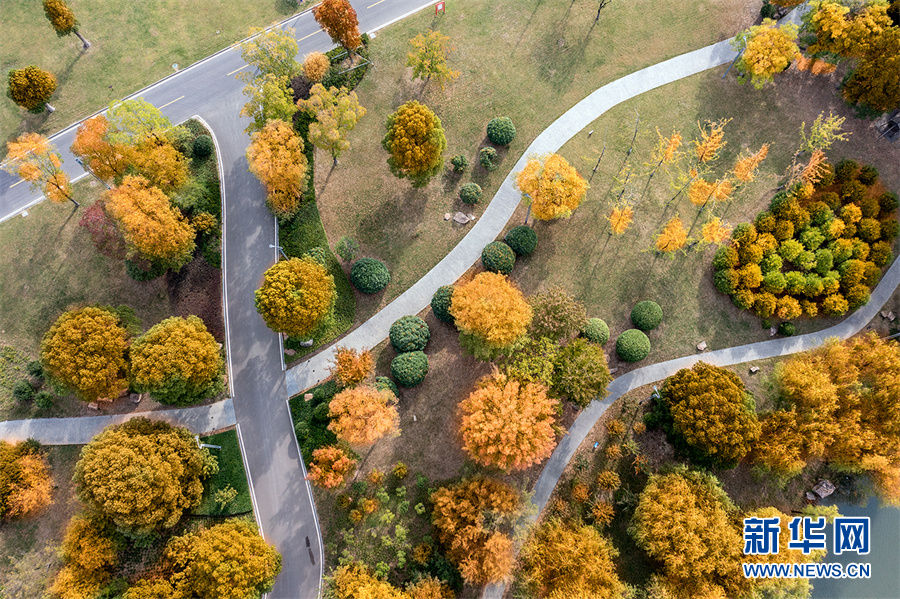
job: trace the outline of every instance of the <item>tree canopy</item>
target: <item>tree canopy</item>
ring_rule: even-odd
[[[366,113],[366,109],[360,105],[355,91],[348,91],[344,88],[326,88],[317,82],[311,89],[309,99],[298,100],[297,107],[316,119],[309,126],[308,140],[317,147],[332,154],[335,166],[339,155],[350,147],[347,136]]]
[[[328,427],[337,437],[352,445],[361,446],[370,445],[386,434],[399,434],[399,417],[396,406],[396,396],[389,390],[366,386],[361,386],[342,391],[333,397],[329,404],[329,415],[332,420]]]
[[[556,445],[556,434],[554,429],[557,400],[548,397],[547,387],[539,383],[521,383],[498,374],[480,381],[475,389],[459,405],[458,411],[461,419],[460,431],[464,450],[479,464],[507,471],[525,469],[549,456]]]
[[[503,348],[513,344],[525,334],[532,318],[532,309],[525,300],[521,292],[504,276],[496,273],[482,272],[477,275],[469,282],[455,287],[452,298],[450,312],[453,316],[457,327],[461,332],[475,335],[490,347]]]
[[[130,163],[131,147],[125,144],[111,144],[108,138],[109,123],[105,116],[101,114],[86,120],[78,127],[75,140],[70,149],[73,153],[84,161],[86,167],[90,168],[97,177],[104,180],[110,180],[123,173]]]
[[[18,174],[22,179],[31,182],[33,189],[42,189],[45,196],[53,202],[60,203],[67,201],[72,201],[76,207],[80,204],[74,200],[68,175],[61,169],[62,161],[59,154],[47,138],[37,133],[25,133],[13,141],[7,142],[7,161],[4,165],[4,169],[12,173]]]
[[[555,341],[566,340],[577,336],[587,322],[587,317],[584,305],[575,299],[559,286],[553,286],[548,290],[532,296],[528,299],[533,311],[533,316],[529,330],[529,335],[536,338],[541,337],[546,337]]]
[[[607,386],[612,379],[609,370],[606,355],[602,347],[583,338],[572,339],[553,359],[553,376],[551,390],[559,396],[565,397],[580,407],[587,407],[593,400],[605,397],[607,393]]]
[[[127,388],[127,369],[126,353],[128,345],[128,335],[116,315],[102,308],[87,307],[63,313],[55,322],[44,336],[41,347],[41,361],[47,375],[65,387],[73,389],[86,401],[94,401],[100,398],[115,399]]]
[[[266,187],[268,195],[267,202],[270,209],[278,218],[286,218],[295,214],[300,206],[300,197],[306,185],[308,170],[308,161],[303,151],[304,145],[302,138],[295,133],[291,125],[283,121],[275,120],[268,122],[262,130],[252,134],[250,145],[247,150],[249,169]]]
[[[130,349],[131,375],[135,390],[149,391],[152,397],[163,403],[179,405],[186,405],[216,396],[223,388],[224,361],[215,338],[208,332],[202,320],[196,316],[174,317],[163,320],[134,341]]]
[[[293,100],[293,96],[287,77],[267,73],[249,82],[243,89],[244,95],[248,97],[248,101],[242,109],[240,115],[249,117],[253,120],[245,130],[248,134],[262,130],[268,121],[275,120],[286,122],[290,122],[297,108]]]
[[[278,332],[284,332],[294,337],[303,338],[313,333],[325,320],[330,313],[335,300],[335,286],[333,277],[325,268],[308,256],[278,262],[265,272],[263,286],[255,292],[256,308],[270,328]]]
[[[359,32],[357,14],[348,0],[325,0],[313,8],[313,15],[316,21],[326,34],[330,36],[333,42],[342,46],[349,51],[355,50],[361,43],[361,37]]]
[[[156,107],[141,97],[111,103],[107,110],[106,115],[108,126],[107,136],[110,143],[117,144],[137,145],[146,137],[151,134],[161,138],[163,133],[173,127],[171,121]]]
[[[778,27],[776,21],[766,18],[761,25],[751,27],[734,38],[732,45],[738,50],[744,51],[736,66],[739,71],[750,78],[751,83],[758,89],[771,82],[775,74],[784,71],[799,53],[799,49],[795,42],[798,32],[798,27],[790,22]]]
[[[583,200],[589,186],[586,180],[561,156],[556,153],[545,156],[530,158],[523,169],[516,176],[516,184],[525,196],[525,201],[530,204],[532,214],[538,219],[549,220],[570,216]]]
[[[251,28],[249,33],[252,37],[241,45],[241,58],[252,67],[258,69],[256,74],[242,74],[238,76],[244,79],[264,78],[268,75],[289,80],[300,73],[300,64],[295,60],[299,51],[293,28],[283,29],[276,26],[270,29]]]
[[[57,81],[53,74],[33,65],[18,69],[8,71],[8,92],[11,99],[20,106],[32,111],[42,109],[55,91],[57,86]]]
[[[406,65],[413,68],[413,79],[423,79],[426,85],[433,78],[443,90],[444,84],[455,79],[459,76],[459,71],[451,70],[447,63],[447,57],[453,49],[450,38],[435,30],[430,30],[427,34],[420,34],[409,40],[413,48],[408,54]]]
[[[76,466],[73,479],[77,486],[78,499],[107,518],[121,531],[131,535],[144,536],[155,530],[169,528],[178,523],[183,513],[199,504],[203,493],[202,479],[217,470],[215,458],[206,450],[198,447],[191,433],[186,428],[174,427],[164,422],[138,417],[121,424],[108,427],[83,448]]]
[[[91,46],[91,45],[78,30],[79,24],[75,17],[74,13],[64,0],[43,0],[43,8],[46,16],[56,32],[60,37],[73,33],[82,41],[84,51]]]
[[[45,455],[35,450],[27,443],[13,444],[0,440],[0,518],[27,516],[39,511],[52,503],[52,481],[50,475],[50,467]]]
[[[443,153],[446,149],[447,145],[441,121],[427,106],[416,101],[409,101],[399,107],[388,119],[386,125],[387,133],[382,142],[384,149],[389,152],[388,165],[396,176],[409,178],[415,187],[425,186],[433,176],[440,172],[443,166]]]

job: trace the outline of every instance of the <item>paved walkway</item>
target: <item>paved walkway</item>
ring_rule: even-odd
[[[0,439],[13,442],[33,438],[47,445],[56,445],[85,444],[106,427],[115,424],[119,424],[135,417],[147,417],[186,427],[194,433],[201,434],[234,426],[236,422],[232,398],[209,405],[196,407],[112,415],[102,415],[87,417],[53,418],[7,421],[0,422]]]

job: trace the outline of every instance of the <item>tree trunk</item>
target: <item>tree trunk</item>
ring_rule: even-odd
[[[55,112],[56,109],[50,104],[49,103],[45,103],[45,106],[48,111],[48,112],[52,113]]]
[[[91,47],[91,46],[90,42],[85,39],[76,28],[74,31],[73,31],[78,38],[82,41],[83,45],[83,50],[86,50]]]
[[[338,166],[338,159],[336,155],[333,155],[333,168]]]
[[[70,197],[69,196],[69,200],[74,204],[76,209],[80,207],[80,205],[74,198]]]

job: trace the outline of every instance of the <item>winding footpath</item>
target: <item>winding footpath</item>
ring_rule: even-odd
[[[249,141],[243,130],[248,121],[237,116],[243,101],[239,87],[223,77],[242,64],[230,48],[180,72],[195,72],[172,91],[165,86],[172,76],[136,94],[160,106],[186,86],[198,96],[193,103],[177,104],[165,112],[175,123],[200,114],[214,133],[221,168],[224,214],[223,266],[228,337],[229,373],[234,399],[200,407],[125,415],[43,419],[0,422],[0,439],[17,440],[32,437],[48,444],[84,444],[106,426],[140,415],[164,419],[202,433],[237,424],[260,528],[284,555],[284,568],[269,597],[306,599],[318,595],[322,576],[322,548],[315,512],[285,399],[326,379],[336,344],[281,373],[281,345],[256,314],[252,298],[262,273],[278,258],[267,245],[275,242],[275,224],[263,208],[264,190],[248,172],[244,151]],[[390,325],[399,317],[426,309],[436,288],[453,283],[480,258],[481,249],[501,233],[521,200],[512,176],[522,168],[530,155],[554,152],[612,107],[648,91],[734,60],[735,54],[727,40],[648,67],[603,86],[560,116],[533,141],[511,170],[480,219],[453,250],[413,286],[339,342],[343,346],[369,349],[387,337]],[[900,283],[900,261],[895,261],[871,295],[870,302],[839,324],[819,332],[697,354],[643,367],[616,378],[609,386],[609,395],[584,409],[549,459],[535,486],[532,501],[541,513],[571,457],[609,405],[628,391],[665,378],[701,360],[723,366],[810,350],[832,337],[847,338],[857,333],[874,317]],[[359,8],[362,29],[372,32],[431,4],[400,0],[370,14]],[[42,199],[13,188],[15,179],[0,177],[0,222]],[[322,39],[302,44],[318,30],[307,12],[287,19],[286,25],[296,27],[302,53],[323,49]],[[75,125],[52,138],[66,156]],[[499,599],[506,588],[501,584],[485,588],[485,599]],[[796,12],[786,18],[796,20]]]

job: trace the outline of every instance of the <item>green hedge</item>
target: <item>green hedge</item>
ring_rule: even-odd
[[[631,313],[631,320],[635,327],[643,331],[648,331],[656,328],[661,322],[663,315],[661,307],[655,301],[645,300],[635,305]]]
[[[413,351],[400,354],[393,359],[391,365],[391,375],[399,386],[406,387],[412,387],[420,384],[428,372],[428,357],[421,351]]]
[[[637,329],[629,329],[622,333],[616,340],[616,351],[619,358],[627,362],[636,362],[642,360],[648,356],[651,349],[651,345],[647,336],[641,331]]]
[[[510,230],[506,235],[504,239],[505,243],[513,249],[517,256],[529,255],[533,253],[537,245],[537,235],[533,228],[526,225],[520,225]]]
[[[391,344],[398,353],[401,353],[424,350],[430,338],[430,330],[426,322],[417,316],[409,315],[402,317],[393,323],[389,332],[389,336]]]
[[[511,273],[515,265],[516,255],[512,248],[502,241],[495,241],[490,243],[483,249],[481,259],[483,265],[489,271],[505,275]]]
[[[377,293],[383,290],[391,280],[390,272],[385,264],[378,260],[371,258],[361,258],[352,265],[350,279],[354,286],[362,293],[371,294]]]
[[[581,333],[584,337],[590,341],[599,345],[603,345],[609,340],[610,332],[607,324],[601,318],[589,318]]]

